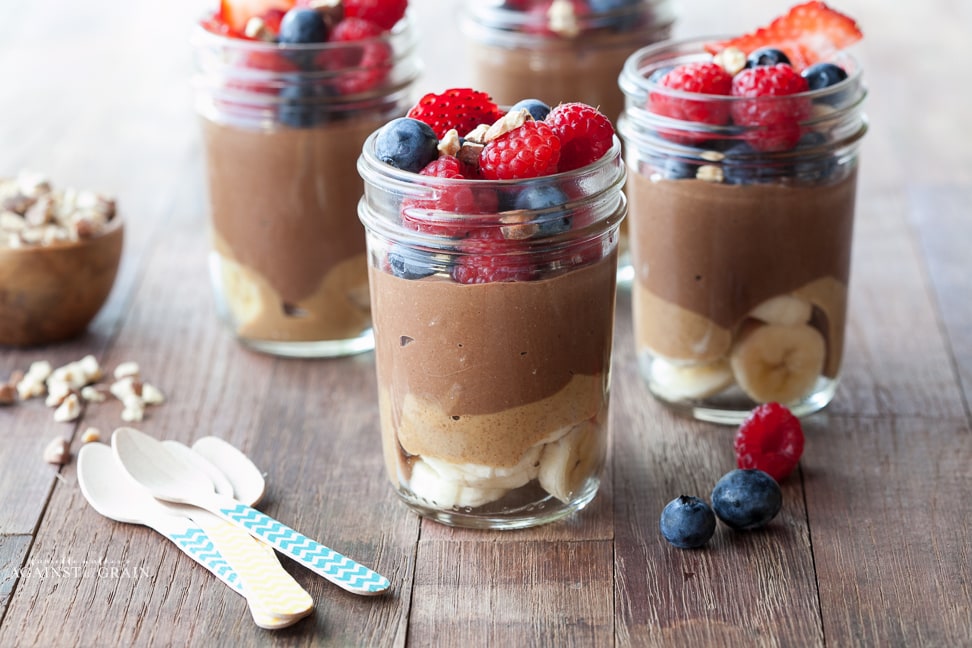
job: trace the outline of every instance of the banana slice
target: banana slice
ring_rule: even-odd
[[[759,304],[749,313],[749,317],[759,320],[768,324],[775,324],[793,326],[809,322],[812,315],[812,303],[790,295],[778,295]]]
[[[794,294],[809,301],[823,313],[825,333],[828,350],[824,373],[828,377],[836,377],[839,372],[843,350],[847,304],[848,288],[845,283],[831,276],[827,276],[816,280],[809,283],[794,292]]]
[[[540,460],[538,477],[541,487],[550,494],[567,504],[589,478],[598,472],[604,460],[606,439],[602,428],[589,421],[584,421],[559,440],[544,445]]]
[[[538,473],[542,446],[538,445],[528,450],[516,465],[509,467],[498,467],[468,463],[459,464],[450,462],[428,455],[423,457],[423,461],[443,478],[465,486],[481,489],[513,489],[524,485],[536,477]]]
[[[249,277],[248,272],[244,267],[232,260],[222,255],[214,255],[214,261],[219,264],[219,276],[222,282],[223,291],[234,319],[237,325],[245,325],[258,318],[264,309],[263,302],[258,284]]]
[[[732,335],[730,330],[705,317],[659,297],[636,282],[632,293],[636,343],[639,350],[649,349],[654,355],[660,355],[670,359],[701,362],[715,361],[727,354],[731,345]]]
[[[823,369],[826,351],[824,338],[816,329],[808,325],[788,326],[773,324],[757,324],[742,333],[730,355],[730,364],[737,383],[754,401],[788,403],[795,401],[808,394],[813,388]]]
[[[721,359],[712,363],[698,364],[677,364],[660,357],[655,357],[651,360],[650,373],[650,384],[653,391],[661,398],[672,401],[680,401],[688,399],[699,399],[714,395],[732,385],[734,381],[732,370],[727,359]]]
[[[462,483],[440,473],[423,459],[419,459],[413,465],[408,487],[415,496],[439,508],[447,509],[452,508],[478,507],[501,498],[508,492],[505,488],[484,489],[467,486]]]

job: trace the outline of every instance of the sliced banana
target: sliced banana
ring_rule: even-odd
[[[768,324],[775,324],[793,326],[809,322],[812,315],[812,303],[791,295],[778,295],[759,304],[749,313],[749,317],[759,320]]]
[[[660,357],[656,357],[651,360],[650,375],[651,389],[664,400],[677,401],[706,398],[720,392],[732,385],[734,381],[732,370],[727,359],[723,359],[710,363],[700,364],[696,363],[684,364],[677,364]]]
[[[539,445],[528,450],[516,465],[509,467],[497,467],[485,465],[466,463],[459,464],[450,462],[431,456],[424,456],[423,461],[443,478],[465,486],[481,489],[513,489],[524,485],[536,477],[538,473],[542,446]]]
[[[639,351],[647,349],[654,355],[660,355],[669,359],[702,362],[714,361],[726,355],[730,349],[732,338],[731,331],[712,320],[659,297],[636,282],[632,293],[636,343]]]
[[[730,355],[730,364],[737,383],[754,401],[788,403],[795,401],[811,392],[823,369],[826,351],[825,339],[816,329],[808,325],[787,326],[775,324],[755,324],[741,334]]]
[[[602,427],[586,420],[558,440],[543,446],[538,475],[540,485],[547,492],[565,503],[569,502],[588,480],[600,470],[604,459],[606,444],[605,434]]]
[[[222,282],[222,293],[227,301],[234,319],[237,325],[245,325],[257,319],[263,311],[264,307],[258,284],[248,276],[249,272],[241,265],[225,256],[214,254],[213,261],[219,264],[219,276]]]
[[[416,497],[422,499],[436,507],[446,509],[453,508],[478,507],[501,498],[508,492],[506,488],[496,488],[486,489],[470,487],[439,473],[423,459],[419,459],[412,466],[411,476],[408,487]]]
[[[848,290],[847,284],[829,275],[811,282],[796,290],[794,294],[809,301],[823,313],[825,320],[824,324],[828,349],[827,358],[824,369],[824,375],[832,378],[836,377],[839,371],[843,352]]]

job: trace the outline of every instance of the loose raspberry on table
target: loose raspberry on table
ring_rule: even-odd
[[[485,179],[493,180],[534,178],[557,173],[561,149],[560,139],[548,123],[536,121],[527,121],[521,126],[487,143],[480,154],[480,172]]]
[[[732,94],[737,97],[749,97],[752,101],[735,101],[732,106],[732,117],[736,124],[755,129],[746,134],[746,140],[754,149],[765,152],[790,150],[795,147],[799,141],[802,132],[800,122],[810,115],[811,101],[805,97],[786,99],[779,98],[806,92],[809,88],[807,80],[800,76],[789,64],[770,65],[743,69],[732,80]]]
[[[797,466],[804,449],[804,436],[801,423],[786,407],[777,403],[768,403],[756,407],[738,429],[734,441],[734,448],[737,459],[737,466],[742,469],[758,469],[767,473],[779,483],[788,476]]]
[[[731,94],[733,77],[723,68],[714,62],[695,62],[678,66],[664,74],[658,81],[658,85],[669,90],[706,95],[727,96]],[[670,95],[660,92],[649,93],[648,107],[651,112],[685,122],[718,126],[726,124],[729,120],[729,109],[727,101],[690,98]],[[707,139],[707,135],[680,131],[666,134],[670,139],[690,143],[698,139]]]
[[[562,172],[580,168],[598,160],[611,148],[613,141],[614,129],[609,119],[596,109],[586,104],[573,102],[561,104],[552,109],[544,120],[550,125],[561,141],[561,152],[557,170]]]
[[[375,23],[386,30],[391,29],[405,15],[407,7],[407,0],[344,0],[343,4],[345,17],[361,18]]]
[[[440,139],[451,129],[455,129],[462,137],[481,124],[491,124],[501,117],[503,113],[487,93],[473,90],[469,88],[453,88],[440,93],[427,93],[409,111],[407,116],[425,122],[431,126]]]

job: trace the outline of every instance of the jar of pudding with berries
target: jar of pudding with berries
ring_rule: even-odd
[[[351,0],[296,7],[293,0],[269,0],[257,3],[225,0],[218,11],[202,20],[194,32],[196,110],[201,119],[208,183],[211,240],[210,273],[218,314],[239,341],[249,348],[276,355],[300,357],[334,357],[373,349],[364,229],[356,217],[363,184],[356,170],[356,159],[367,136],[386,121],[404,114],[413,99],[412,88],[420,70],[415,32],[401,0],[397,13],[368,14],[370,3]]]

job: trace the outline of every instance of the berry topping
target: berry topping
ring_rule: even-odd
[[[418,172],[438,156],[438,138],[429,125],[423,122],[406,117],[392,120],[380,129],[375,140],[375,154],[382,162],[406,171]]]
[[[422,97],[415,106],[410,109],[407,116],[425,122],[431,126],[439,138],[443,137],[448,130],[455,129],[461,135],[465,135],[480,124],[490,124],[501,116],[502,112],[487,93],[465,88],[454,88],[438,94],[429,93]]]
[[[765,526],[778,514],[782,507],[782,494],[779,484],[768,474],[760,470],[750,470],[738,469],[725,474],[716,484],[711,495],[712,507],[716,516],[728,526],[736,530],[751,530]]]
[[[550,106],[538,99],[523,99],[511,106],[509,112],[515,112],[522,109],[526,109],[535,120],[540,121],[544,120],[551,110]]]
[[[219,18],[229,29],[235,35],[240,36],[244,34],[247,23],[252,17],[261,17],[271,9],[286,11],[294,6],[294,0],[220,0]]]
[[[567,195],[557,187],[549,185],[527,187],[519,191],[514,201],[514,209],[541,212],[537,219],[539,236],[550,236],[569,231],[571,224],[571,219],[564,207],[568,201]]]
[[[682,495],[667,504],[663,510],[660,519],[660,531],[667,541],[677,548],[686,549],[698,548],[706,544],[713,535],[716,527],[716,518],[712,510],[704,501],[697,497]]]
[[[713,62],[696,62],[678,66],[664,74],[656,83],[662,87],[683,92],[726,96],[731,94],[733,78],[724,68]],[[656,93],[651,93],[649,97],[649,107],[652,112],[683,121],[714,125],[722,125],[728,122],[729,116],[728,106],[725,102],[683,98]]]
[[[530,256],[526,250],[505,239],[496,237],[494,233],[487,231],[475,232],[469,239],[463,242],[462,253],[452,271],[452,277],[456,282],[464,284],[478,284],[496,282],[527,281],[534,278],[535,273]]]
[[[487,143],[480,154],[480,172],[484,178],[492,180],[533,178],[557,173],[561,149],[560,139],[548,123],[537,121],[527,121],[522,125]]]
[[[808,91],[807,81],[794,71],[790,65],[778,64],[743,69],[732,80],[732,92],[734,96],[750,98],[754,100],[734,102],[732,106],[732,115],[734,123],[754,129],[746,134],[746,141],[755,149],[763,152],[788,150],[796,146],[801,136],[800,122],[809,116],[810,102],[805,98],[763,100],[770,97],[783,97]]]
[[[561,140],[561,151],[557,169],[562,172],[580,168],[598,160],[610,149],[613,142],[614,130],[610,120],[596,109],[583,103],[564,103],[553,108],[545,120]]]
[[[823,62],[814,64],[802,71],[801,75],[807,82],[810,90],[817,90],[832,86],[846,79],[848,76],[844,69],[832,63]]]
[[[783,51],[772,47],[764,47],[753,51],[747,56],[746,65],[747,68],[770,65],[774,65],[782,63],[790,65],[792,63]]]
[[[294,44],[321,43],[327,41],[328,31],[322,14],[315,9],[295,7],[286,12],[280,24],[279,42],[283,44]]]
[[[785,52],[793,66],[799,71],[816,62],[827,60],[840,50],[847,47],[861,39],[862,33],[853,19],[831,8],[823,2],[811,1],[792,7],[788,13],[776,19],[769,25],[753,32],[730,40],[706,44],[706,51],[715,54],[729,47],[739,48],[747,55],[762,47],[773,47]]]
[[[405,15],[407,7],[407,0],[344,0],[344,16],[364,19],[379,25],[382,29],[389,30]]]
[[[800,421],[785,407],[777,403],[768,403],[756,407],[741,425],[735,436],[734,446],[738,467],[742,469],[758,469],[767,473],[778,482],[782,482],[796,467],[802,454],[804,446],[804,436]]]
[[[380,26],[367,20],[348,17],[335,24],[330,36],[330,42],[347,42],[365,41],[358,47],[343,48],[329,53],[328,67],[336,72],[335,83],[343,94],[354,94],[364,92],[377,86],[387,75],[392,65],[392,52],[388,43],[376,39],[384,33]]]

